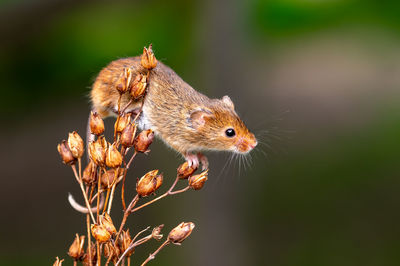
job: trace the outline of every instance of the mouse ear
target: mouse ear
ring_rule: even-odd
[[[211,111],[206,109],[195,109],[197,110],[193,110],[190,114],[189,122],[192,127],[196,129],[203,126],[207,122],[205,121],[213,116],[213,115]]]
[[[227,105],[233,110],[234,108],[234,104],[230,98],[230,97],[226,95],[222,97],[222,101]]]

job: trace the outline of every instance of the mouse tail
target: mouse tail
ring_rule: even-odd
[[[86,214],[90,212],[89,211],[87,207],[83,206],[76,202],[73,196],[69,192],[68,196],[68,200],[73,209],[74,209],[79,212]],[[100,200],[99,209],[102,209],[104,205],[104,201],[105,201],[103,193],[101,193],[100,196]],[[93,213],[97,211],[97,206],[91,208],[91,212]]]

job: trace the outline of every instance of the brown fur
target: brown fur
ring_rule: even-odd
[[[171,147],[184,155],[191,151],[210,150],[225,150],[245,153],[254,148],[257,142],[254,136],[247,128],[235,112],[233,104],[227,96],[222,99],[211,99],[195,90],[185,82],[171,69],[159,61],[157,67],[150,72],[147,91],[143,108],[143,114],[150,123],[151,127],[160,138]],[[115,82],[126,67],[132,68],[133,78],[138,73],[146,73],[140,64],[140,57],[133,57],[117,60],[112,62],[100,72],[93,86],[91,94],[93,109],[105,117],[110,115],[114,112],[117,105],[119,94],[115,87]],[[121,102],[121,106],[125,106],[130,100],[130,93],[124,93]],[[237,132],[235,136],[230,138],[225,135],[225,129],[232,128]],[[140,107],[140,101],[135,101],[128,109],[132,110]]]

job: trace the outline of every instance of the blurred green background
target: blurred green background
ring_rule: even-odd
[[[309,266],[364,265],[400,265],[400,198],[399,161],[400,153],[400,3],[396,1],[326,0],[172,1],[2,0],[0,6],[0,73],[1,95],[0,99],[1,129],[0,135],[1,187],[0,265],[52,265],[55,255],[67,259],[65,265],[72,265],[66,253],[76,233],[85,233],[84,216],[73,211],[67,202],[67,193],[71,192],[79,199],[79,190],[69,168],[62,165],[56,150],[56,144],[74,129],[84,135],[89,107],[87,96],[94,78],[101,68],[114,59],[140,54],[144,46],[152,43],[157,58],[173,68],[180,76],[195,88],[211,97],[230,95],[243,119],[258,136],[261,143],[248,159],[250,164],[235,160],[225,168],[229,154],[209,153],[211,169],[209,179],[203,191],[189,192],[166,199],[128,219],[128,227],[135,232],[149,225],[165,224],[165,233],[182,221],[193,221],[196,225],[194,232],[181,246],[166,247],[150,265],[300,265]],[[158,141],[149,156],[140,156],[129,176],[128,191],[133,195],[136,178],[156,167],[166,174],[165,183],[172,182],[175,170],[182,159]],[[138,266],[159,243],[151,243],[137,249],[133,264]],[[116,223],[120,221],[118,202],[113,210]],[[112,127],[112,119],[108,119],[108,128]]]

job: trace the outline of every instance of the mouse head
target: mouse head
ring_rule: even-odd
[[[196,130],[198,139],[200,139],[199,148],[215,150],[221,150],[232,151],[238,153],[248,153],[257,145],[257,141],[253,133],[250,132],[243,122],[238,116],[234,110],[234,104],[228,96],[225,96],[221,99],[214,100],[213,104],[209,106],[194,109],[190,114],[190,118],[189,120],[192,128]]]

